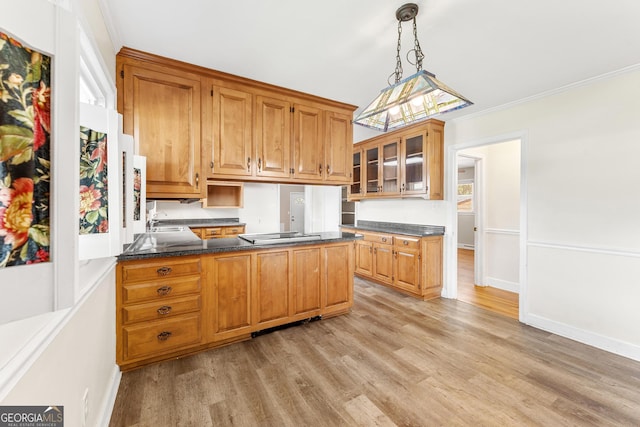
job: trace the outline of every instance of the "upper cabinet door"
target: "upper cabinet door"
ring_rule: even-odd
[[[290,138],[291,132],[290,117],[291,104],[287,101],[257,95],[255,117],[256,123],[254,136],[256,155],[252,162],[256,171],[256,176],[289,178],[290,174]]]
[[[326,122],[324,144],[325,142],[325,180],[345,184],[350,184],[357,177],[352,177],[353,163],[352,165],[353,144],[351,116],[332,112],[327,112],[325,118]]]
[[[184,73],[154,71],[135,65],[123,64],[123,109],[124,133],[133,135],[139,154],[147,157],[147,198],[175,197],[202,197],[204,185],[201,176],[200,152],[201,148],[201,86],[199,78],[191,78]]]
[[[393,195],[400,194],[400,172],[399,153],[400,149],[398,141],[392,141],[390,142],[381,144],[382,160],[381,166],[382,172],[382,193],[386,195]]]
[[[249,93],[222,87],[213,87],[211,92],[213,104],[211,122],[211,136],[213,148],[213,158],[206,158],[204,167],[208,176],[212,177],[216,174],[223,174],[241,176],[252,176],[252,128],[253,96]]]
[[[427,190],[426,143],[426,131],[421,131],[403,138],[402,165],[404,172],[404,180],[402,184],[402,190],[404,194],[425,194]]]
[[[295,103],[293,112],[294,122],[293,134],[294,148],[294,178],[303,179],[309,181],[322,181],[325,171],[325,166],[323,149],[322,126],[322,110],[312,107]]]
[[[431,200],[444,200],[444,124],[441,122],[432,122],[427,130],[427,156],[428,160],[427,167],[427,192]]]

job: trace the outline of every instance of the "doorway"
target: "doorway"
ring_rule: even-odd
[[[289,197],[290,201],[289,206],[289,231],[293,231],[303,233],[305,229],[305,225],[304,221],[305,217],[305,192],[291,192]]]
[[[456,207],[451,214],[450,224],[455,232],[447,245],[447,255],[452,262],[448,263],[444,296],[454,298],[522,320],[524,303],[526,299],[525,275],[526,189],[524,185],[525,143],[522,134],[512,137],[459,145],[449,147],[450,183],[450,194]],[[458,212],[459,205],[467,212]]]
[[[306,186],[302,185],[278,184],[279,189],[280,223],[280,232],[297,231],[304,231],[307,200],[293,208],[296,210],[292,212],[292,194],[300,195],[300,193],[305,200]],[[291,228],[292,224],[291,217],[293,214],[296,231]]]

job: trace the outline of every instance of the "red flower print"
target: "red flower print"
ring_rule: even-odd
[[[94,160],[98,159],[98,164],[96,168],[96,175],[102,172],[104,168],[105,163],[107,160],[107,153],[106,149],[107,139],[105,135],[104,137],[99,140],[97,148],[93,151],[91,155],[90,160]]]
[[[101,204],[101,199],[102,195],[99,189],[94,189],[94,184],[89,187],[82,185],[80,187],[80,216],[83,217],[85,216],[87,212],[94,211],[100,208]]]
[[[34,150],[38,150],[43,145],[46,140],[46,136],[44,132],[50,132],[51,117],[50,102],[51,90],[41,80],[40,87],[32,92],[32,103],[34,111]]]
[[[49,260],[49,251],[46,250],[42,248],[39,248],[36,253],[35,255],[35,259],[29,260],[25,263],[30,264],[31,264],[43,262],[48,262]]]
[[[21,246],[28,240],[28,232],[33,220],[32,209],[34,184],[30,178],[19,178],[13,181],[12,188],[5,188],[0,191],[0,202],[2,202],[0,209],[0,236],[5,237],[4,244],[12,244],[14,248]]]
[[[107,221],[106,219],[101,221],[98,227],[98,232],[103,233],[105,233],[109,231],[109,227],[108,220]]]

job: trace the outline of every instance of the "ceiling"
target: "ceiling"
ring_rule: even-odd
[[[329,0],[315,1],[289,0],[109,0],[101,1],[116,47],[123,45],[238,75],[364,107],[387,85],[387,79],[394,72],[397,37],[396,9],[406,2],[402,0]],[[449,86],[474,102],[473,106],[441,116],[444,120],[488,109],[640,63],[640,2],[636,0],[536,0],[413,0],[421,7],[418,16],[418,37],[425,56],[424,67]],[[402,55],[405,77],[415,73],[415,67],[406,62],[406,53],[413,45],[411,22],[403,23]]]

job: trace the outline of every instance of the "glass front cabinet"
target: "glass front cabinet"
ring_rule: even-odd
[[[366,198],[391,197],[410,197],[414,196],[437,200],[443,200],[443,150],[444,122],[432,119],[412,126],[367,140],[354,145],[354,175],[351,187],[350,200],[356,200]]]

